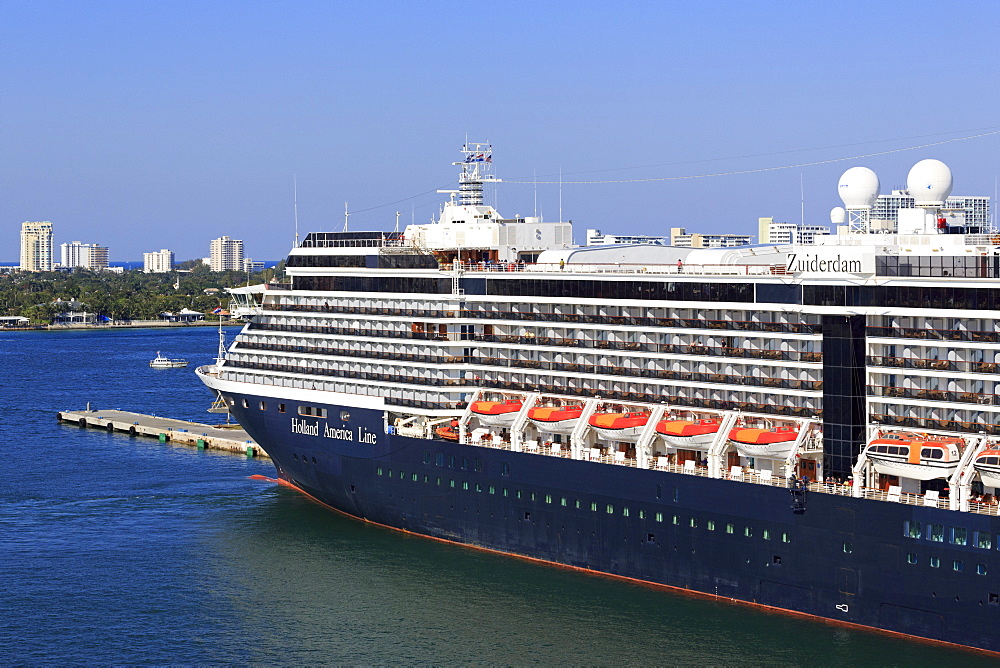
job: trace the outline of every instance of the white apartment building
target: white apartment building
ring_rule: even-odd
[[[169,272],[173,269],[174,261],[174,253],[167,249],[161,249],[159,252],[143,253],[144,266],[143,273],[165,273]]]
[[[24,271],[51,271],[53,267],[53,230],[52,223],[48,221],[40,222],[27,222],[22,222],[20,257],[20,269]]]
[[[61,266],[71,268],[81,268],[95,270],[104,270],[108,268],[109,258],[109,248],[95,244],[84,244],[78,241],[73,242],[61,244]]]
[[[596,229],[588,229],[586,232],[586,245],[591,246],[625,244],[658,244],[665,245],[669,241],[664,237],[660,236],[642,235],[618,235],[602,234],[600,230]]]
[[[721,234],[687,233],[685,228],[670,228],[669,245],[677,247],[706,248],[730,247],[748,245],[752,242],[752,235]]]
[[[893,189],[890,195],[879,195],[870,215],[871,221],[882,221],[881,225],[875,224],[876,228],[895,230],[898,223],[898,209],[905,209],[914,208],[915,198],[904,189]],[[945,209],[960,209],[965,211],[965,222],[966,226],[987,227],[990,223],[990,198],[985,196],[949,196],[945,201]]]
[[[758,221],[758,236],[760,244],[813,244],[817,235],[828,235],[832,232],[829,226],[809,225],[803,225],[792,223],[779,223],[774,221],[773,217],[760,217]]]
[[[227,236],[223,236],[220,238],[212,240],[210,247],[210,255],[209,262],[211,271],[219,271],[244,270],[243,261],[244,257],[243,252],[243,240],[234,240]]]

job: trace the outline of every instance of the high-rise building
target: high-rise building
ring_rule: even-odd
[[[896,189],[887,195],[879,195],[872,210],[870,217],[872,221],[886,221],[889,225],[881,225],[886,229],[895,230],[898,219],[898,209],[905,209],[914,208],[915,198],[905,190]],[[987,227],[990,222],[990,198],[986,196],[949,196],[945,201],[945,208],[964,210],[966,226]]]
[[[108,269],[109,248],[95,244],[84,244],[78,241],[61,244],[61,266],[97,270]]]
[[[213,271],[243,270],[243,240],[234,240],[227,236],[223,236],[220,238],[212,240],[210,247],[210,269]]]
[[[41,222],[26,222],[22,224],[21,236],[20,269],[24,271],[51,271],[53,267],[53,232],[52,223],[47,221]]]
[[[174,253],[167,249],[161,249],[159,252],[143,253],[144,263],[144,273],[165,273],[169,272],[173,269],[174,259]]]
[[[827,235],[832,232],[828,226],[810,225],[803,225],[792,223],[779,223],[774,221],[773,217],[760,217],[758,221],[758,236],[760,244],[812,244],[817,235]]]
[[[749,245],[752,240],[752,236],[748,235],[692,233],[687,233],[685,228],[670,228],[670,245],[675,247],[710,248],[731,247]]]

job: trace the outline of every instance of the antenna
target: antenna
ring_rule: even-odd
[[[344,218],[344,223],[343,232],[347,232],[349,228],[349,219],[348,202],[345,201]]]
[[[395,229],[394,231],[398,233],[399,229],[399,224],[400,212],[396,210],[395,214],[396,220],[395,225]]]
[[[293,174],[293,208],[294,214],[295,236],[295,247],[299,247],[299,235],[297,211],[297,175]]]
[[[537,170],[533,169],[533,176],[534,198],[534,203],[533,214],[536,219],[538,215],[537,198],[537,182],[536,171]]]
[[[559,176],[559,213],[558,222],[563,222],[562,199],[562,168],[560,165]]]
[[[803,176],[800,172],[800,190],[801,202],[800,223],[804,228],[804,187]]]

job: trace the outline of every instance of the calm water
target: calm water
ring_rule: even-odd
[[[188,370],[151,370],[145,365],[158,351],[199,364],[211,362],[218,335],[210,328],[101,332],[1,333],[0,442],[5,470],[0,480],[0,664],[339,664],[778,665],[932,665],[962,660],[966,665],[988,664],[982,656],[689,597],[432,542],[361,524],[327,511],[287,489],[248,477],[274,474],[270,463],[57,424],[56,411],[94,405],[206,421],[218,418],[205,412],[212,398]]]

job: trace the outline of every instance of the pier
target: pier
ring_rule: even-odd
[[[82,410],[61,411],[56,415],[61,422],[77,425],[82,428],[102,429],[110,433],[116,432],[155,438],[164,443],[168,442],[194,446],[200,448],[221,450],[243,454],[249,457],[268,457],[267,453],[238,425],[211,425],[118,410],[93,410],[88,407]]]

